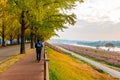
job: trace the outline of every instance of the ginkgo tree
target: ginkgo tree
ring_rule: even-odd
[[[9,25],[9,19],[11,19],[11,16],[8,14],[4,13],[4,14],[1,21],[1,29],[0,33],[2,37],[2,46],[6,46],[6,43],[5,43],[7,39],[9,32],[11,32],[10,28],[9,30],[10,25],[9,27],[10,23]]]
[[[44,40],[45,40],[49,39],[52,35],[56,35],[55,30],[57,30],[65,28],[64,24],[66,24],[68,23],[73,25],[75,23],[74,18],[75,20],[75,15],[71,14],[61,13],[62,8],[63,9],[66,10],[71,9],[75,6],[75,2],[78,1],[82,2],[84,0],[3,0],[7,2],[6,6],[7,6],[5,10],[6,13],[9,12],[9,15],[13,16],[14,18],[18,20],[20,25],[21,25],[21,45],[20,52],[21,54],[25,53],[25,33],[26,29],[31,29],[31,31],[33,30],[34,35]],[[35,32],[37,33],[34,33]],[[50,35],[47,35],[48,34]]]
[[[9,31],[7,37],[8,40],[10,40],[10,44],[14,44],[13,41],[15,39],[19,39],[18,38],[18,37],[20,33],[19,34],[20,30],[20,25],[18,21],[18,20],[15,19],[11,20],[13,19],[9,20],[10,22],[9,21],[10,24],[8,30]],[[18,44],[19,44],[18,40],[17,40]]]
[[[52,0],[54,1],[50,1],[42,4],[44,6],[39,9],[41,9],[41,13],[40,15],[39,12],[36,17],[38,17],[36,23],[37,21],[41,22],[36,24],[38,24],[37,27],[38,27],[37,30],[38,30],[36,34],[37,34],[37,37],[38,35],[40,39],[46,40],[50,38],[51,36],[56,35],[57,35],[55,32],[55,30],[60,30],[58,29],[67,28],[63,25],[66,23],[73,24],[75,23],[74,18],[75,20],[75,15],[73,14],[69,15],[63,14],[61,14],[59,10],[60,10],[60,6],[62,8],[66,7],[64,8],[68,8],[68,7],[69,6],[69,8],[72,8],[70,7],[73,6],[73,5],[70,6],[69,4],[68,6],[64,5],[61,6],[59,3],[59,1],[58,1]],[[39,17],[40,16],[41,16],[42,13],[42,16],[43,17]],[[43,11],[44,11],[43,14],[42,11]],[[37,3],[36,5],[38,5]],[[43,10],[42,9],[43,7]]]
[[[4,12],[4,8],[6,7],[6,2],[7,1],[3,0],[1,1],[0,2],[0,36],[2,36],[2,46],[5,46],[5,37],[6,33],[5,35],[6,30],[5,32],[6,28],[6,23],[5,23],[7,20],[8,19],[6,14],[8,14]]]

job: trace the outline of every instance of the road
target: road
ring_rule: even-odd
[[[107,67],[99,63],[84,57],[80,55],[65,49],[61,47],[57,46],[57,47],[66,52],[71,54],[72,55],[85,61],[93,65],[94,66],[95,66],[108,73],[113,76],[117,78],[120,78],[120,72],[117,71]]]
[[[14,46],[10,46],[2,48],[0,48],[0,61],[4,60],[12,56],[20,53],[20,45],[16,45]],[[28,48],[29,50],[30,48],[30,44],[26,44],[25,46],[27,51]]]

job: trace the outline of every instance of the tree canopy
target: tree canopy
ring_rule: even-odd
[[[40,39],[43,41],[50,39],[51,36],[56,35],[57,35],[55,31],[57,30],[61,30],[67,27],[64,25],[67,24],[74,25],[76,17],[73,13],[68,15],[67,13],[61,12],[65,10],[72,9],[75,5],[75,3],[76,1],[83,2],[83,0],[0,0],[0,32],[3,38],[3,42],[4,40],[4,38],[9,39],[12,41],[15,38],[21,39],[21,48],[20,53],[25,53],[25,37],[28,36],[32,37],[31,39],[39,38]],[[5,37],[5,33],[6,34],[8,33],[4,30],[8,30],[9,34],[8,37]],[[14,32],[11,31],[13,30]],[[34,36],[35,36],[34,38],[33,37]],[[32,41],[34,40],[30,40]]]
[[[112,48],[116,46],[112,43],[107,43],[106,42],[105,47],[112,47]]]

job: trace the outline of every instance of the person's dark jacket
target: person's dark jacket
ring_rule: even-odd
[[[35,48],[38,49],[43,47],[42,42],[38,42],[35,44]],[[37,46],[38,43],[42,46],[40,47]]]

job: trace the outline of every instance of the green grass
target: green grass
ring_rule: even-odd
[[[87,62],[83,60],[82,61],[81,59],[74,56],[70,55],[70,57],[74,58],[78,63],[81,61],[84,63],[85,63],[90,66],[97,71],[101,73],[103,73],[107,74],[107,73],[100,69]],[[78,60],[76,60],[76,59],[77,59]],[[80,60],[80,61],[79,62],[79,60]]]
[[[120,65],[119,64],[113,64],[113,63],[110,63],[103,60],[98,59],[94,57],[92,57],[87,55],[85,55],[81,53],[77,53],[77,54],[79,54],[85,57],[104,64],[115,67],[120,68]],[[75,52],[76,53],[76,52]]]
[[[111,77],[111,76],[104,73],[101,73],[95,70],[95,69],[81,61],[74,58],[68,55],[57,52],[49,48],[47,48],[47,55],[50,60],[49,64],[50,80],[115,80],[115,78]]]

